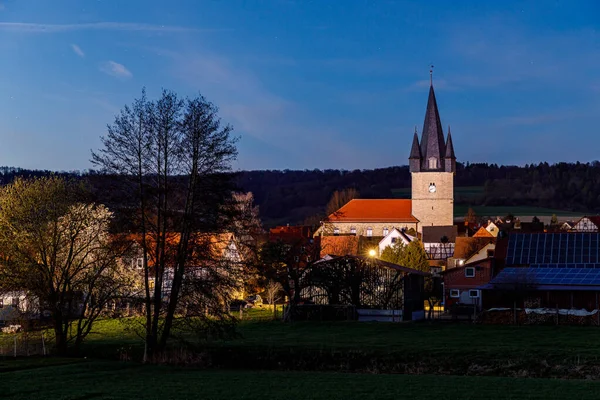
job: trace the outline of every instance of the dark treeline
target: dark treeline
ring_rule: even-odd
[[[500,166],[496,164],[457,164],[455,186],[460,188],[455,193],[456,205],[519,206],[535,206],[560,209],[568,211],[600,212],[600,163],[596,161],[591,163],[559,163],[552,165],[545,163],[517,166]],[[312,222],[325,215],[325,207],[335,189],[356,188],[362,198],[387,198],[394,197],[409,198],[411,181],[408,166],[369,170],[345,171],[341,170],[265,171],[249,171],[240,173],[239,184],[244,190],[253,192],[256,202],[260,207],[261,216],[266,225],[304,222],[308,218]]]
[[[459,188],[455,194],[455,201],[457,205],[520,206],[535,206],[593,213],[600,212],[600,161],[589,163],[558,163],[552,165],[545,163],[517,166],[501,166],[494,164],[457,164],[455,186]],[[312,222],[324,217],[326,205],[334,191],[354,187],[362,198],[410,197],[410,174],[407,166],[368,170],[287,170],[243,171],[238,173],[237,183],[240,191],[251,191],[254,195],[255,202],[260,208],[260,215],[266,226],[303,223],[308,220]],[[91,185],[98,201],[105,201],[114,206],[114,200],[110,180],[101,179],[95,172],[76,172],[54,172],[62,176],[87,180]],[[16,176],[35,177],[49,175],[53,172],[32,170],[9,167],[0,167],[0,181],[2,185],[12,182]]]

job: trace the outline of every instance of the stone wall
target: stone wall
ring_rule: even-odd
[[[398,222],[391,222],[383,223],[379,222],[375,223],[371,222],[334,222],[332,223],[325,223],[324,226],[323,235],[333,235],[336,227],[339,229],[339,234],[350,234],[352,228],[356,228],[356,236],[367,236],[367,229],[372,227],[372,236],[383,236],[383,229],[387,228],[389,233],[395,228],[399,230],[405,229],[409,230],[410,228],[417,230],[417,222],[408,222],[404,223]]]
[[[412,174],[412,215],[419,220],[419,231],[421,231],[423,226],[449,226],[453,225],[453,199],[454,193],[453,182],[454,174],[445,172],[418,172]],[[431,184],[435,184],[436,190],[432,193],[429,189]]]

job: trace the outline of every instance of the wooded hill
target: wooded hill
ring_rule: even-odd
[[[545,163],[517,166],[501,166],[494,164],[457,164],[455,200],[455,205],[490,206],[532,206],[591,213],[600,212],[600,161],[589,163],[560,163],[552,165]],[[407,165],[380,169],[347,171],[343,170],[286,170],[244,171],[237,173],[237,183],[240,191],[252,191],[262,219],[266,227],[280,224],[296,224],[308,221],[314,223],[325,216],[325,208],[334,191],[354,187],[362,198],[375,198],[410,197],[410,175]],[[35,171],[9,167],[0,167],[0,184],[10,183],[17,176],[47,176],[52,171]],[[102,194],[111,191],[94,172],[55,172],[58,174],[93,182],[94,192]],[[88,180],[93,175],[96,179]]]

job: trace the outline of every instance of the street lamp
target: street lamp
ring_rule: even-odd
[[[369,254],[370,257],[375,257],[376,255],[376,251],[374,249],[370,249],[368,254]]]

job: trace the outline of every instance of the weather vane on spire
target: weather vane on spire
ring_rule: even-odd
[[[434,65],[430,65],[430,84],[432,87],[432,78]]]

